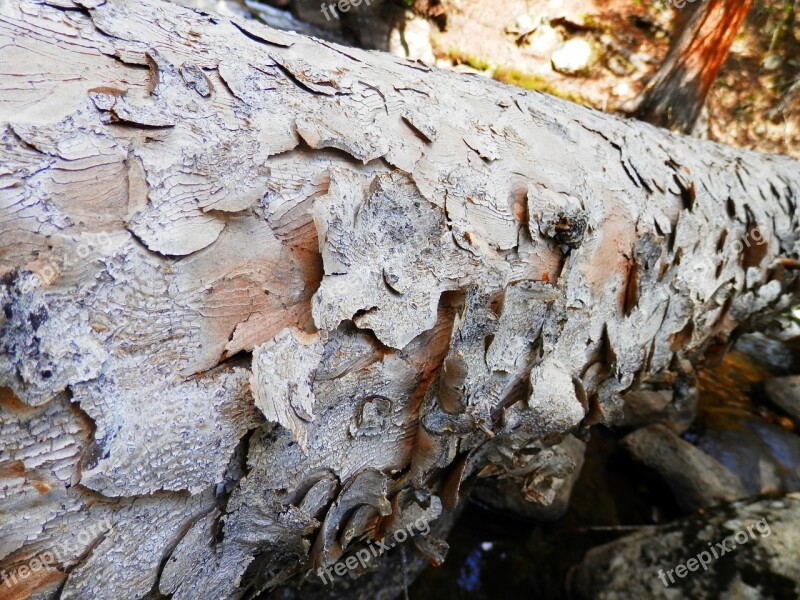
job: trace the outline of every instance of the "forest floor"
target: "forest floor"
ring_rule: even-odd
[[[608,112],[627,115],[668,52],[672,32],[673,10],[660,11],[659,5],[649,0],[494,0],[487,2],[443,0],[434,7],[440,27],[432,27],[431,42],[439,66],[474,72],[526,88],[543,91]],[[800,157],[800,3],[795,1],[769,0],[755,2],[709,95],[706,106],[707,125],[701,128],[702,136],[731,145]],[[566,74],[554,68],[554,52],[573,40],[583,40],[591,49],[591,57],[577,73]],[[429,3],[415,2],[418,12],[433,11]],[[689,3],[682,10],[691,10]]]

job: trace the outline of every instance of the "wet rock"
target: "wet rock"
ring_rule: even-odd
[[[795,364],[795,358],[793,350],[785,343],[779,340],[768,337],[760,333],[751,333],[742,335],[737,341],[733,349],[751,357],[758,363],[767,365],[773,369],[781,371],[785,371],[794,368]]]
[[[622,439],[622,445],[635,459],[658,472],[671,489],[678,504],[688,512],[744,497],[747,491],[739,478],[725,468],[722,464],[706,453],[681,438],[668,428],[662,425],[654,425],[637,430]]]
[[[553,69],[560,73],[568,75],[577,75],[585,73],[588,69],[592,61],[593,51],[591,44],[586,39],[576,38],[567,41],[560,45],[551,55],[551,64]]]
[[[532,454],[521,452],[514,457],[515,465],[502,475],[487,478],[478,482],[472,493],[472,497],[496,510],[539,521],[555,521],[566,513],[573,488],[580,474],[584,461],[586,443],[569,434],[561,443]]]
[[[640,599],[677,599],[690,598],[694,600],[773,599],[800,597],[800,495],[776,499],[765,499],[717,507],[702,515],[698,515],[660,527],[648,527],[611,543],[590,550],[582,562],[571,572],[568,584],[572,597],[582,600]]]
[[[789,377],[781,377],[772,379],[766,382],[765,387],[766,392],[770,400],[779,407],[795,421],[800,423],[800,376],[791,376]]]
[[[748,495],[796,491],[800,490],[800,438],[793,433],[760,418],[748,415],[737,416],[711,422],[702,433],[697,436],[696,444],[699,449],[714,458],[731,472],[737,475],[744,485]]]
[[[613,425],[625,428],[636,429],[654,424],[662,424],[678,434],[684,433],[689,427],[695,418],[697,410],[697,393],[695,388],[691,388],[676,392],[672,390],[639,390],[625,394],[622,419]]]

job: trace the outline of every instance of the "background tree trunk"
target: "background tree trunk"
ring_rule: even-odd
[[[47,5],[25,0],[0,4],[0,276],[0,563],[4,598],[239,598],[297,580],[397,531],[450,514],[475,478],[513,467],[519,448],[549,447],[603,419],[613,424],[629,389],[667,390],[693,380],[692,360],[726,345],[735,327],[788,306],[795,279],[782,265],[798,258],[798,163],[667,134],[639,122],[627,122],[542,95],[369,52],[346,48],[151,0],[58,0]],[[446,547],[433,533],[410,538],[421,555],[439,562]]]
[[[691,133],[702,110],[708,93],[715,81],[732,43],[752,4],[752,0],[705,0],[690,12],[690,7],[676,9],[676,28],[678,33],[666,59],[645,90],[636,112],[636,117],[653,124],[687,134]],[[681,18],[685,11],[689,18]]]

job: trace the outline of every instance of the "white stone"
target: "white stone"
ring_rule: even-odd
[[[614,96],[621,97],[629,97],[632,93],[630,85],[626,82],[621,82],[613,87],[611,91]]]
[[[547,25],[542,24],[529,36],[526,50],[533,55],[545,58],[551,54],[561,41],[559,33],[553,28]]]
[[[593,52],[590,44],[586,40],[580,39],[573,39],[565,42],[556,49],[551,56],[551,63],[554,70],[563,74],[574,75],[586,70],[590,64]]]
[[[436,62],[430,39],[431,32],[430,23],[425,19],[408,13],[402,30],[395,28],[391,31],[389,38],[389,50],[393,55],[412,60],[418,60],[432,66]]]

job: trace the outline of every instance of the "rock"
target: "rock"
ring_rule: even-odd
[[[389,51],[392,36],[397,29],[401,31],[405,13],[401,10],[395,10],[391,7],[381,6],[381,7],[353,13],[348,17],[351,21],[348,25],[350,33],[356,37],[358,46],[367,49],[372,49],[384,51]]]
[[[580,38],[576,38],[567,41],[560,45],[551,55],[551,64],[553,69],[560,73],[568,75],[578,75],[586,72],[591,64],[593,52],[592,46],[587,40]]]
[[[761,363],[779,371],[789,371],[795,367],[795,359],[793,351],[786,343],[760,333],[749,333],[741,336],[734,345],[734,351],[739,351],[753,358],[756,363]]]
[[[765,383],[765,389],[770,401],[780,408],[795,421],[800,423],[800,375],[774,378]]]
[[[782,66],[783,62],[782,58],[777,54],[769,54],[763,59],[762,64],[763,69],[767,71],[773,71],[777,70]]]
[[[684,433],[689,427],[695,418],[697,409],[697,393],[695,388],[688,388],[684,393],[667,390],[638,390],[624,394],[623,416],[621,420],[612,424],[624,428],[637,429],[654,424],[662,424],[678,434]]]
[[[791,495],[780,499],[765,499],[717,507],[702,515],[698,515],[659,527],[649,527],[610,543],[590,550],[582,561],[570,574],[568,584],[572,597],[580,600],[653,599],[732,600],[736,599],[795,598],[800,597],[800,496]]]
[[[734,415],[717,421],[706,418],[706,428],[697,438],[695,446],[718,461],[738,477],[745,487],[748,495],[800,491],[800,438],[793,433],[760,418],[749,415]]]
[[[622,445],[635,459],[658,472],[670,487],[678,504],[688,512],[744,497],[747,492],[741,481],[716,460],[693,445],[677,436],[673,431],[662,425],[653,425],[638,430],[623,438]]]
[[[286,31],[292,31],[304,35],[308,35],[339,43],[345,43],[346,41],[339,31],[339,22],[335,20],[326,20],[323,24],[317,16],[324,19],[320,9],[322,0],[315,4],[317,11],[314,15],[315,25],[295,17],[291,12],[257,1],[251,1],[246,4],[257,16],[261,20],[272,27]]]
[[[412,60],[418,60],[432,66],[436,61],[430,39],[431,29],[429,21],[408,11],[405,20],[398,26],[393,28],[389,36],[389,52],[395,55]]]
[[[517,18],[512,27],[506,28],[506,33],[515,36],[515,41],[517,45],[523,48],[526,54],[545,59],[549,57],[555,49],[563,40],[562,36],[555,28],[551,26],[547,17],[542,14],[532,17],[528,14],[524,14]]]
[[[620,77],[624,77],[632,74],[635,70],[634,65],[624,57],[620,55],[612,55],[606,59],[606,67],[614,74]]]
[[[562,40],[561,36],[556,29],[543,22],[537,29],[527,36],[527,43],[524,48],[527,54],[530,54],[536,57],[545,59],[553,53]]]
[[[534,454],[518,452],[513,459],[518,463],[510,466],[508,470],[498,477],[490,477],[480,480],[475,487],[471,496],[480,502],[500,511],[539,521],[555,521],[566,513],[572,492],[584,462],[586,443],[570,434],[561,443]]]
[[[322,10],[323,4],[327,7],[337,4],[332,0],[292,0],[290,5],[292,12],[298,20],[326,30],[336,31],[340,31],[340,18],[337,17],[338,13],[329,8],[325,11]]]
[[[505,31],[506,33],[517,36],[526,36],[535,30],[541,24],[541,18],[534,19],[530,14],[524,13],[517,17],[511,27],[507,27]]]
[[[626,80],[617,84],[612,88],[611,92],[614,96],[623,98],[630,97],[632,93],[632,90],[630,85]]]

